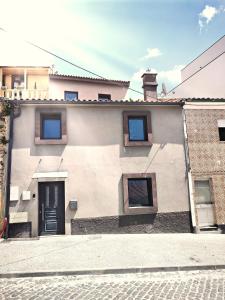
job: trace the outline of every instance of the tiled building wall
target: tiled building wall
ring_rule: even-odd
[[[215,204],[215,212],[217,224],[225,225],[225,142],[221,142],[219,139],[219,134],[217,120],[225,119],[225,109],[202,109],[185,109],[187,130],[190,165],[193,179],[211,178],[212,186],[212,194]]]

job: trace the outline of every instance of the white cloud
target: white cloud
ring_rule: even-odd
[[[142,76],[146,71],[146,69],[142,68],[140,69],[136,72],[134,73],[131,79],[131,80],[136,81],[142,81]],[[153,73],[157,73],[157,72],[156,70],[151,68],[151,72]]]
[[[150,58],[157,57],[162,55],[161,51],[157,48],[148,48],[147,50],[147,54],[139,59],[141,60],[145,60]]]
[[[172,84],[177,84],[181,82],[181,69],[184,68],[184,65],[175,65],[172,69],[168,70],[157,71],[156,69],[151,69],[151,72],[156,73],[158,73],[157,78],[158,80],[167,81]],[[133,81],[142,81],[142,79],[141,77],[146,70],[143,67],[133,74],[133,75],[131,79]]]
[[[220,9],[216,9],[218,8],[212,6],[206,5],[202,11],[199,15],[199,20],[198,22],[200,27],[200,31],[201,31],[203,27],[209,23],[216,15],[217,14],[220,12]]]
[[[170,70],[162,71],[158,72],[158,79],[164,80],[168,80],[169,82],[173,84],[177,84],[181,82],[181,69],[184,68],[184,65],[176,65]]]

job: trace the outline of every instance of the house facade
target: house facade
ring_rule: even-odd
[[[219,232],[224,232],[225,226],[225,162],[224,158],[225,150],[225,100],[203,99],[186,99],[184,107],[184,115],[186,127],[186,132],[187,148],[189,159],[189,171],[190,203],[192,215],[192,223],[198,233],[207,230],[211,230]]]
[[[57,100],[53,101],[33,100],[20,100],[15,102],[17,106],[17,115],[14,119],[11,178],[11,189],[9,205],[9,236],[36,236],[46,234],[64,234],[113,233],[190,232],[191,228],[185,159],[182,111],[182,107],[178,101],[173,102],[165,101],[150,102],[106,101],[73,101]]]
[[[223,79],[225,75],[225,36],[217,41],[186,66],[181,70],[181,83],[168,92],[167,97],[180,98],[225,98],[224,81]]]

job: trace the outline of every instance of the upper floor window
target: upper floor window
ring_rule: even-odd
[[[64,99],[67,101],[74,101],[78,100],[78,92],[72,91],[65,91],[64,94]]]
[[[62,109],[52,109],[48,108],[46,109],[36,109],[35,116],[35,144],[65,144],[67,143],[67,139],[66,116],[66,110]]]
[[[24,88],[24,75],[12,75],[12,89],[19,88]]]
[[[61,139],[61,114],[41,114],[41,139]]]
[[[147,146],[151,145],[152,141],[150,140],[152,139],[151,122],[150,112],[142,111],[128,111],[123,113],[123,119],[124,141],[124,145],[127,146]]]
[[[98,94],[98,100],[101,101],[106,101],[111,100],[111,95],[109,94]]]
[[[217,121],[218,123],[219,137],[220,141],[225,141],[225,120],[219,120]]]

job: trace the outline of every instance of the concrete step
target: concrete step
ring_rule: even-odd
[[[221,230],[216,226],[208,226],[206,227],[201,227],[200,230],[200,234],[221,234]]]

